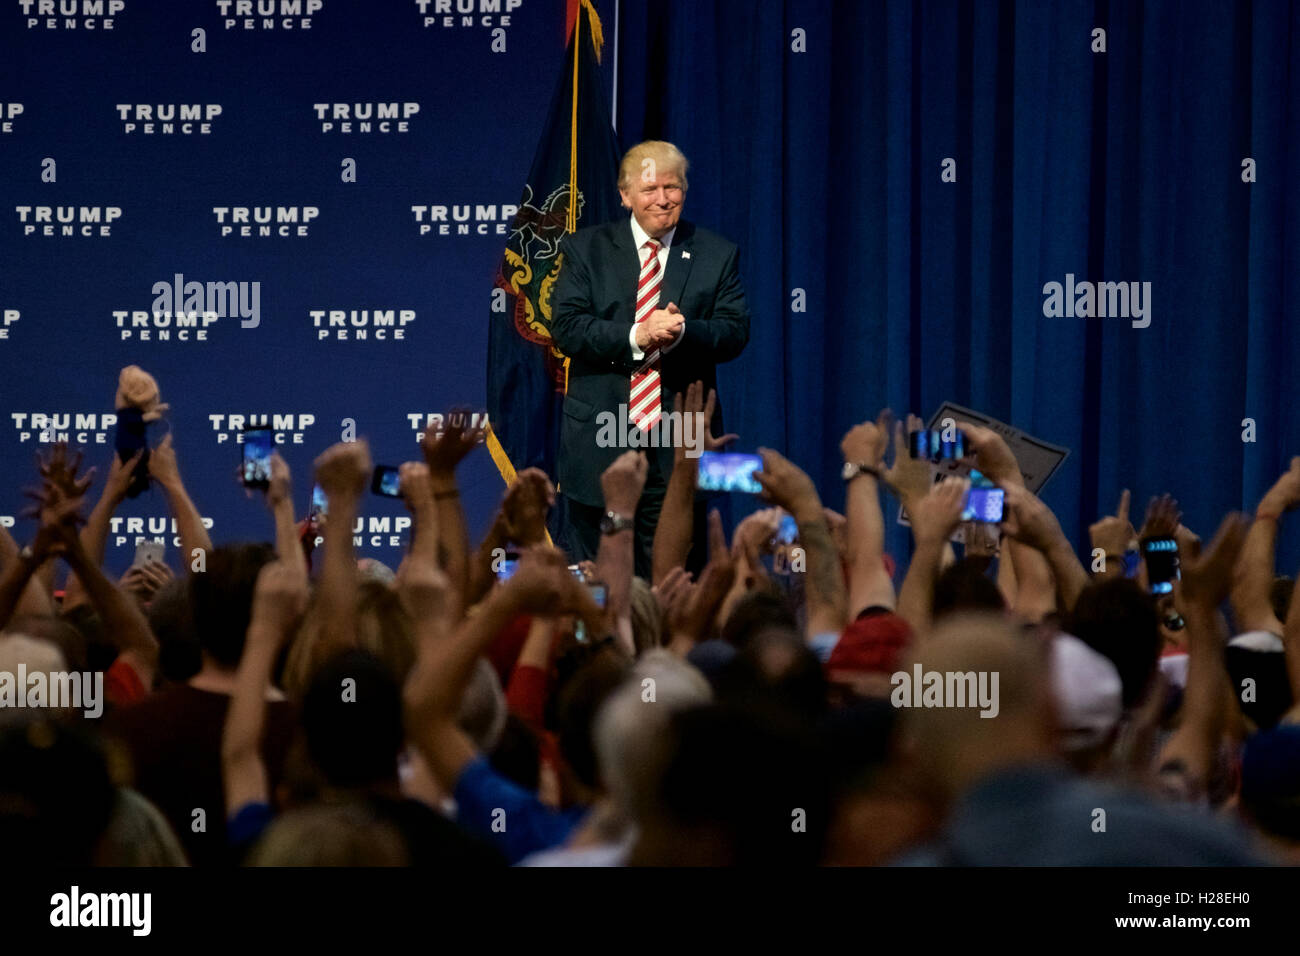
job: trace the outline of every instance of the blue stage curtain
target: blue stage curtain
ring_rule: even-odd
[[[1298,356],[1300,223],[1300,11],[1295,3],[1156,0],[1145,2],[862,2],[714,0],[621,0],[618,95],[619,134],[624,148],[646,137],[676,141],[693,163],[685,215],[740,242],[753,320],[751,345],[719,375],[727,419],[746,449],[765,444],[788,454],[810,472],[830,507],[843,507],[838,444],[846,429],[887,406],[928,416],[946,399],[977,408],[1072,450],[1043,494],[1082,553],[1089,523],[1114,508],[1121,487],[1133,489],[1135,526],[1149,496],[1171,490],[1183,505],[1185,523],[1207,540],[1228,509],[1251,508],[1300,447],[1288,383]],[[1151,326],[1135,329],[1126,318],[1045,318],[1043,285],[1075,280],[1151,282]],[[907,536],[886,510],[890,551],[906,554]],[[1280,569],[1291,573],[1300,554],[1295,545],[1280,548]],[[941,182],[941,163],[956,160],[956,183]],[[793,289],[806,292],[807,312],[791,311]],[[1246,157],[1256,162],[1258,182],[1242,182]],[[1092,52],[1094,28],[1105,29],[1105,53]],[[1255,443],[1242,442],[1246,418],[1255,421]],[[804,32],[806,52],[792,51],[796,29]]]

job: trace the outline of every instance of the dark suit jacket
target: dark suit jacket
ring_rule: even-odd
[[[598,446],[599,412],[617,413],[629,400],[631,374],[640,363],[633,361],[629,335],[635,316],[635,294],[641,266],[629,218],[578,231],[564,240],[562,269],[554,287],[551,332],[555,345],[570,358],[568,389],[564,404],[558,471],[559,491],[581,503],[598,506],[603,503],[599,476],[627,448]],[[673,236],[659,301],[661,308],[674,301],[686,320],[683,338],[660,359],[662,411],[673,411],[673,397],[699,379],[707,390],[716,386],[716,364],[739,356],[749,338],[749,315],[739,277],[737,246],[717,235],[681,219]],[[647,449],[648,455],[657,453],[663,476],[672,472],[672,448]],[[713,434],[723,434],[720,401],[713,416]]]

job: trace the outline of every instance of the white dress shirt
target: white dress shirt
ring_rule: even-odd
[[[644,248],[646,242],[652,238],[644,230],[633,215],[631,219],[631,226],[641,270],[645,268],[649,253]],[[675,226],[656,241],[660,244],[658,255],[661,283],[665,277],[671,243],[676,228]],[[636,338],[637,324],[634,323],[628,335],[634,361],[641,361],[645,356],[645,352],[637,346]],[[669,351],[679,343],[684,335],[684,319],[682,329],[672,342],[660,347],[661,354]],[[668,303],[662,303],[663,307]]]

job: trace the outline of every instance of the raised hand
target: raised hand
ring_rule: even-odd
[[[292,490],[290,468],[277,451],[273,451],[270,460],[271,467],[269,484],[267,489],[266,500],[268,507],[273,511],[279,506],[291,500]],[[170,443],[170,434],[164,442]],[[152,469],[153,459],[150,460]]]
[[[1239,513],[1229,513],[1223,520],[1212,542],[1195,559],[1188,555],[1180,556],[1181,580],[1174,582],[1176,604],[1187,603],[1211,612],[1227,597],[1232,586],[1233,571],[1241,551],[1249,524],[1245,516]]]
[[[865,422],[854,426],[845,434],[840,447],[846,463],[863,464],[878,467],[882,464],[888,443],[892,413],[889,409],[880,411],[876,422]]]
[[[680,413],[683,424],[692,415],[694,424],[691,434],[695,437],[697,450],[716,451],[721,449],[738,438],[738,434],[730,433],[715,438],[711,433],[712,420],[716,404],[716,390],[710,389],[705,399],[703,381],[697,380],[689,385],[684,398],[682,393],[676,393],[673,408]],[[675,460],[679,461],[684,458],[687,450],[684,436],[679,436],[674,446]]]
[[[174,574],[165,563],[151,561],[141,565],[134,565],[123,574],[119,581],[122,587],[134,596],[142,604],[147,604],[155,595],[160,590],[174,579]]]
[[[502,518],[507,539],[521,546],[528,546],[546,540],[546,517],[555,500],[555,489],[549,478],[540,468],[531,467],[518,473],[515,480],[506,491],[502,506]]]
[[[821,503],[813,483],[809,476],[796,465],[774,450],[760,448],[759,453],[763,461],[763,469],[752,474],[763,489],[761,497],[780,506],[801,521],[806,520],[810,515],[815,518],[821,515]]]
[[[54,444],[46,454],[37,454],[36,461],[39,473],[42,479],[56,486],[69,498],[81,498],[92,484],[95,471],[94,467],[78,480],[76,473],[83,461],[83,453],[79,450],[70,450],[66,442],[59,442]]]
[[[163,439],[152,451],[149,457],[148,470],[151,476],[165,488],[177,486],[181,480],[175,451],[173,445],[173,435],[169,432]]]
[[[329,500],[332,509],[344,503],[355,504],[364,493],[371,476],[372,465],[368,444],[363,440],[352,442],[339,442],[329,448],[315,459],[314,466],[315,478]]]
[[[673,642],[678,645],[679,651],[689,650],[685,643],[693,644],[710,636],[716,627],[715,614],[731,588],[736,568],[725,538],[720,513],[715,509],[709,513],[709,561],[701,575],[699,583],[679,593],[669,609],[668,623]]]
[[[1169,493],[1150,500],[1143,525],[1139,533],[1139,538],[1154,537],[1174,537],[1180,522],[1181,514],[1177,502]]]
[[[914,504],[928,493],[932,484],[930,463],[926,460],[913,458],[908,447],[907,433],[924,427],[920,417],[908,414],[905,427],[901,420],[894,424],[894,458],[892,466],[883,471],[884,481],[910,513]]]
[[[1001,435],[989,428],[959,421],[956,426],[965,435],[968,458],[973,451],[978,470],[999,486],[1005,488],[1011,485],[1023,485],[1023,477],[1013,453]]]
[[[1124,554],[1137,537],[1129,518],[1130,500],[1130,490],[1124,489],[1121,493],[1115,515],[1104,516],[1088,528],[1091,544],[1094,549],[1100,548],[1106,556],[1117,558]]]
[[[606,509],[619,515],[630,518],[634,515],[643,490],[648,471],[648,461],[645,455],[638,451],[626,451],[613,461],[601,475],[601,486]]]
[[[918,546],[927,545],[941,547],[951,536],[960,522],[970,482],[963,478],[950,478],[937,484],[919,501],[911,512],[911,520],[914,537]]]
[[[131,458],[124,462],[118,454],[114,451],[105,484],[103,494],[109,501],[119,503],[125,500],[132,481],[134,472],[145,454],[145,449],[141,449]]]
[[[427,465],[435,479],[452,477],[457,466],[482,440],[486,429],[480,424],[471,424],[483,420],[481,415],[476,418],[472,417],[468,408],[456,408],[447,416],[441,436],[432,428],[426,429],[421,446]]]
[[[1300,455],[1291,459],[1289,469],[1282,474],[1261,500],[1257,512],[1262,515],[1279,515],[1296,507],[1300,502]]]

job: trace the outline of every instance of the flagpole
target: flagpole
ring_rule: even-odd
[[[612,67],[613,73],[612,105],[611,114],[611,125],[615,132],[618,133],[617,121],[618,99],[618,76],[619,22],[621,0],[615,0],[614,50]]]

